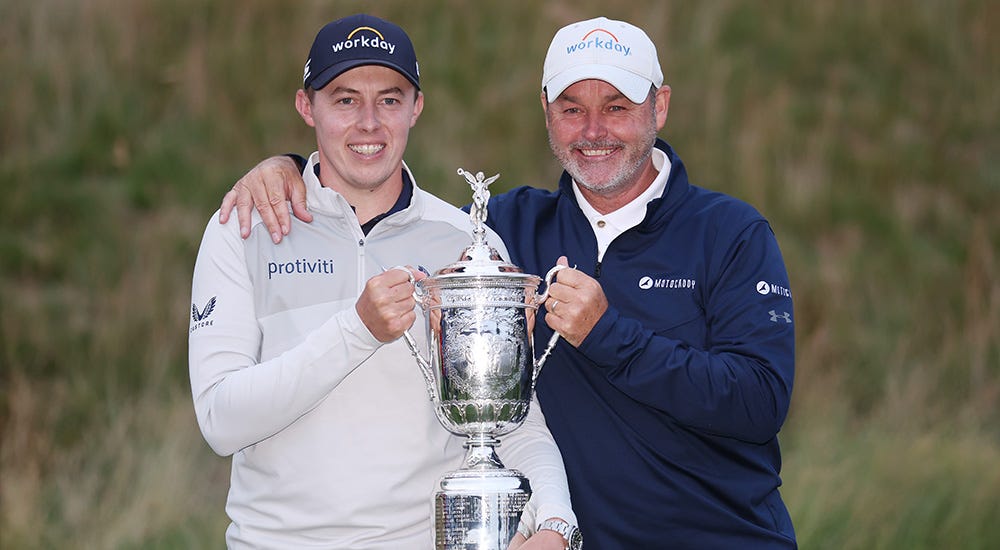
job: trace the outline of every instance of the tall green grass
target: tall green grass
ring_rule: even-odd
[[[798,361],[792,408],[783,433],[785,493],[803,548],[1000,548],[1000,319],[1000,94],[1000,37],[990,25],[1000,18],[998,4],[986,1],[756,2],[636,2],[614,8],[599,2],[349,2],[18,0],[0,6],[0,305],[0,548],[213,548],[222,545],[229,460],[213,456],[198,434],[187,384],[186,339],[190,275],[202,231],[223,194],[244,171],[268,153],[312,150],[313,137],[291,105],[311,39],[321,23],[365,8],[404,25],[416,43],[427,101],[406,156],[420,184],[459,204],[469,199],[456,167],[502,174],[495,191],[526,183],[551,187],[560,170],[548,151],[539,102],[541,62],[553,31],[567,22],[602,14],[639,23],[654,37],[673,94],[664,136],[678,150],[695,182],[749,200],[771,220],[785,255],[796,301]]]

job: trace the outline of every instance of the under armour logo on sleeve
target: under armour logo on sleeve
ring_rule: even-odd
[[[784,320],[788,324],[792,323],[791,317],[789,312],[783,312],[779,315],[775,310],[771,310],[768,312],[770,315],[770,321],[776,323],[780,320]]]

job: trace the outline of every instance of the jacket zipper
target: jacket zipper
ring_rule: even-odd
[[[366,282],[365,273],[365,242],[364,238],[359,238],[358,243],[357,281],[357,295],[360,296],[364,289],[364,286]]]

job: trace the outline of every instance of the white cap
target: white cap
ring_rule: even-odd
[[[591,79],[603,80],[616,88],[634,103],[644,103],[652,86],[658,88],[663,84],[663,75],[659,64],[655,46],[643,30],[628,23],[600,17],[571,24],[559,30],[553,38],[544,62],[542,85],[546,91],[548,101],[553,101],[569,86],[579,81]]]

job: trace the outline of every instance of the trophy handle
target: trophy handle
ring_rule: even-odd
[[[545,286],[545,291],[541,294],[536,296],[534,303],[537,306],[541,305],[548,297],[549,288],[557,273],[559,271],[567,267],[563,265],[555,265],[547,272],[544,278]]]
[[[436,404],[439,400],[435,390],[436,386],[432,368],[429,361],[424,358],[419,351],[415,340],[408,330],[404,330],[403,337],[410,351],[417,363],[422,375],[423,375],[430,400]],[[406,273],[409,279],[410,283],[415,285],[415,289],[412,295],[417,304],[421,306],[421,310],[423,310],[424,298],[422,294],[416,286],[415,278],[411,270],[403,266],[394,266],[392,269],[400,270]]]
[[[549,340],[547,345],[540,358],[535,361],[532,376],[532,392],[533,392],[539,375],[544,364],[560,337],[560,335],[557,331],[553,331],[553,333]],[[553,280],[555,279],[557,272],[567,267],[563,265],[554,265],[546,274],[544,279],[545,283],[545,289],[543,293],[536,296],[534,302],[536,306],[540,306],[548,297],[549,289]]]

